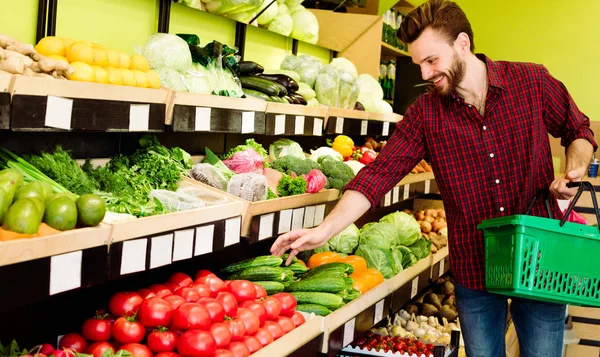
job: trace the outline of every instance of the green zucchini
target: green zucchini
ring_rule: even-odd
[[[243,91],[247,96],[250,96],[259,99],[267,101],[269,101],[271,100],[270,96],[266,95],[266,94],[259,91],[246,88],[244,88]]]
[[[332,312],[332,311],[324,306],[316,304],[298,304],[296,307],[296,311],[299,311],[307,313],[314,313],[315,315],[322,316],[326,316]]]
[[[262,92],[271,96],[276,96],[281,97],[287,95],[287,91],[285,87],[279,83],[263,78],[255,76],[245,76],[240,78],[240,80],[243,88],[253,89]]]
[[[249,61],[240,61],[239,64],[239,72],[240,76],[253,75],[258,73],[262,73],[264,72],[264,68],[260,65],[255,62]]]
[[[259,285],[264,288],[268,295],[272,295],[284,291],[284,284],[280,283],[281,282],[269,281],[256,281],[252,283]]]
[[[269,255],[267,256],[261,256],[244,260],[227,266],[220,270],[225,273],[231,273],[243,270],[252,267],[265,266],[276,267],[280,266],[283,260],[279,257]]]
[[[234,273],[228,276],[228,280],[238,280],[261,281],[276,281],[281,282],[286,279],[286,275],[285,271],[281,268],[277,267],[263,266],[257,266],[255,267],[251,267]]]
[[[338,295],[330,293],[318,292],[292,292],[291,294],[296,298],[297,304],[318,304],[326,307],[330,309],[336,309],[344,304],[342,297]]]
[[[313,278],[303,279],[290,285],[286,289],[286,291],[293,292],[301,291],[314,292],[325,292],[336,293],[340,292],[345,289],[345,284],[344,279],[340,277],[325,276],[323,277],[319,277]]]

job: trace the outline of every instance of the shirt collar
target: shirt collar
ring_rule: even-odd
[[[488,85],[491,90],[497,89],[506,90],[506,85],[505,75],[499,63],[492,60],[483,54],[476,54],[477,58],[486,64],[488,80]],[[452,92],[450,96],[446,97],[451,101],[460,100],[461,98],[456,92]]]

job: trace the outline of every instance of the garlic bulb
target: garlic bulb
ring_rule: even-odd
[[[421,328],[417,328],[417,329],[413,331],[413,333],[416,337],[420,337],[424,336],[426,332],[425,331],[425,330]]]

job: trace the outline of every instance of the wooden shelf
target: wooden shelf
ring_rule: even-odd
[[[394,47],[384,42],[381,42],[381,56],[386,56],[397,57],[399,56],[410,57],[410,54],[407,52]]]

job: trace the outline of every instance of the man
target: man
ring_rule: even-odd
[[[555,196],[562,199],[571,198],[577,190],[567,188],[566,184],[583,178],[593,153],[597,148],[587,117],[581,113],[561,82],[553,78],[543,66],[525,63],[495,62],[483,55],[474,55],[473,32],[464,12],[454,3],[446,0],[430,0],[412,12],[404,19],[398,32],[399,39],[408,44],[413,62],[420,65],[423,79],[433,82],[434,90],[421,96],[406,112],[387,144],[375,161],[361,170],[355,179],[349,183],[343,196],[335,208],[319,227],[307,230],[296,230],[278,238],[271,250],[277,256],[291,249],[289,262],[298,252],[320,246],[379,203],[382,196],[389,191],[425,156],[431,163],[446,210],[449,231],[451,268],[456,281],[456,298],[468,357],[504,357],[507,297],[485,292],[485,255],[483,233],[475,227],[484,220],[496,217],[523,213],[535,192],[544,187],[549,187]],[[511,312],[521,346],[521,356],[561,356],[565,313],[565,306],[522,299],[512,299]],[[567,149],[566,175],[555,180],[548,134],[562,138],[562,143]],[[533,215],[546,216],[543,203],[538,201],[532,211]],[[556,200],[550,200],[555,218],[561,215]]]

